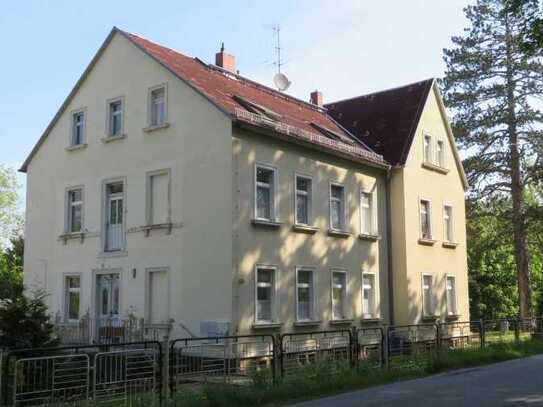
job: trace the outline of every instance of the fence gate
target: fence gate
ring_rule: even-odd
[[[95,402],[102,402],[120,401],[126,404],[130,404],[137,400],[142,401],[153,401],[157,394],[160,387],[158,380],[160,376],[160,368],[158,362],[158,351],[154,349],[137,349],[133,350],[123,350],[97,353],[94,358],[94,375],[93,398]]]
[[[89,399],[89,358],[85,353],[76,355],[23,358],[15,361],[14,372],[13,405],[38,404],[44,405],[60,402],[72,402]]]
[[[384,338],[383,330],[380,326],[375,328],[362,328],[356,330],[356,336],[355,359],[359,368],[369,367],[370,368],[383,366],[385,357]]]

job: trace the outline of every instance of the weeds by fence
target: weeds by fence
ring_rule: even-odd
[[[384,376],[407,375],[439,370],[446,361],[441,355],[446,351],[460,349],[469,356],[471,351],[498,348],[513,342],[522,343],[526,339],[543,339],[543,321],[539,319],[458,322],[365,328],[356,328],[331,331],[288,333],[281,335],[254,335],[194,338],[126,343],[85,345],[50,348],[15,350],[0,352],[0,403],[7,406],[65,403],[91,403],[104,402],[129,405],[162,401],[169,391],[174,399],[176,394],[205,390],[211,394],[224,386],[240,394],[249,388],[270,389],[299,381],[299,375],[317,378],[327,374],[330,379],[339,375],[352,377],[352,381],[360,381],[360,375],[371,377]],[[484,357],[493,357],[490,353],[486,352]]]

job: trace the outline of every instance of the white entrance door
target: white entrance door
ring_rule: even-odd
[[[124,230],[123,223],[124,215],[123,217],[124,203],[123,186],[122,182],[117,184],[112,184],[107,186],[107,199],[106,206],[107,210],[106,227],[106,251],[114,251],[121,250],[124,245]]]
[[[148,312],[150,323],[167,323],[169,318],[169,309],[168,305],[169,299],[168,290],[169,288],[167,271],[154,271],[149,273],[149,307]]]

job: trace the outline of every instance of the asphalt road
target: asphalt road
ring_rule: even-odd
[[[443,407],[453,406],[457,407],[506,406],[543,406],[543,354],[533,357],[509,361],[482,367],[459,370],[432,376],[426,378],[390,384],[298,404],[297,407],[354,407],[377,406],[428,407],[434,406]]]

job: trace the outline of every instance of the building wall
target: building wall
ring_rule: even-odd
[[[146,269],[167,267],[169,274],[169,310],[178,330],[182,324],[199,336],[200,321],[206,319],[230,321],[231,317],[231,279],[232,249],[231,214],[232,210],[231,165],[231,138],[231,122],[227,116],[117,33],[29,165],[28,172],[25,266],[25,282],[30,290],[37,287],[45,288],[51,295],[47,299],[52,313],[64,309],[63,280],[66,273],[81,273],[81,315],[88,310],[94,315],[94,281],[96,274],[110,270],[121,271],[121,313],[144,316],[146,307]],[[126,253],[104,254],[101,237],[103,202],[102,190],[103,180],[120,176],[126,180],[125,223],[128,230]],[[146,172],[167,168],[171,171],[172,232],[153,230],[147,238],[142,231],[132,230],[146,224]],[[77,185],[84,186],[84,226],[88,231],[83,242],[72,238],[65,243],[58,238],[64,231],[65,189]],[[167,84],[169,128],[145,132],[147,112],[148,88],[163,83]],[[124,121],[125,139],[104,143],[106,120],[106,99],[122,96],[125,104]],[[67,151],[71,124],[71,110],[86,108],[86,134],[88,147],[75,151]]]
[[[395,282],[395,315],[397,324],[417,323],[422,321],[422,273],[431,273],[434,277],[434,293],[439,319],[446,320],[446,310],[445,279],[447,275],[455,275],[456,281],[458,320],[469,320],[469,311],[464,187],[461,176],[453,156],[451,143],[447,134],[445,118],[441,113],[437,96],[433,90],[427,99],[405,167],[394,171],[392,199],[394,209],[393,218],[393,247]],[[436,139],[445,141],[445,166],[448,170],[447,175],[423,167],[423,134],[431,134],[434,144]],[[420,230],[420,214],[419,202],[421,198],[429,199],[431,203],[432,235],[436,242],[432,245],[419,244]],[[444,234],[443,207],[445,203],[453,206],[454,239],[457,244],[456,248],[447,248],[443,246]],[[405,228],[405,237],[400,231]],[[400,248],[405,246],[405,254]],[[399,204],[403,197],[403,205]]]
[[[388,299],[385,170],[373,168],[282,142],[265,135],[259,135],[234,127],[233,140],[234,181],[233,186],[238,195],[234,205],[234,267],[233,284],[234,298],[238,297],[237,308],[234,304],[234,324],[238,333],[262,332],[262,328],[254,329],[255,315],[255,266],[259,264],[276,266],[277,270],[277,312],[275,321],[281,324],[280,331],[287,331],[307,329],[337,329],[351,324],[331,325],[331,268],[338,268],[347,271],[347,315],[355,326],[361,326],[362,310],[361,284],[363,271],[376,273],[380,292],[379,310],[385,323],[388,316]],[[278,170],[277,217],[281,225],[276,228],[252,224],[251,220],[254,216],[254,183],[255,163],[270,165]],[[317,318],[320,324],[303,328],[296,325],[296,266],[313,266],[316,275]],[[311,176],[313,180],[313,225],[319,228],[314,235],[293,231],[294,216],[295,172]],[[345,184],[349,238],[332,237],[328,235],[329,219],[329,185],[331,181]],[[360,189],[371,189],[376,186],[378,205],[378,225],[380,241],[369,241],[360,239]]]

